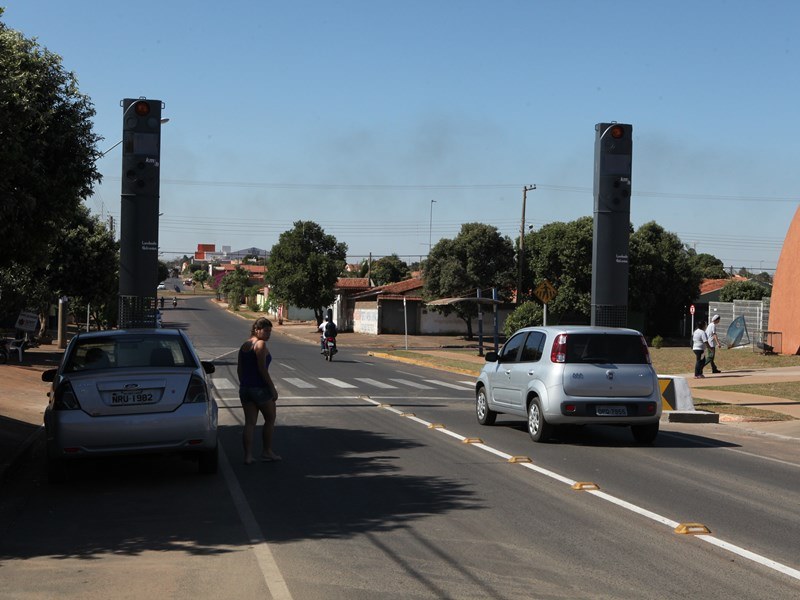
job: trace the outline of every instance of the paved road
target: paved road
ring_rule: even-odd
[[[67,486],[46,486],[41,455],[34,452],[25,471],[8,482],[0,495],[0,597],[160,597],[405,598],[733,598],[795,598],[800,592],[798,479],[798,447],[777,436],[758,436],[730,426],[666,424],[654,448],[636,447],[626,430],[595,428],[569,433],[553,444],[532,445],[521,422],[501,419],[495,427],[479,427],[472,414],[469,377],[389,362],[345,346],[333,364],[323,362],[314,345],[275,335],[273,373],[281,390],[276,446],[284,461],[244,466],[240,448],[241,416],[233,387],[234,352],[250,324],[193,300],[165,317],[186,327],[205,358],[216,358],[215,386],[221,397],[222,469],[217,476],[199,477],[192,464],[173,459],[100,462],[78,469]],[[700,522],[712,529],[709,537],[673,534],[679,522]],[[572,490],[574,482],[594,482],[600,490]]]

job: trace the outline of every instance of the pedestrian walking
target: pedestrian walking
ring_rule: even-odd
[[[261,460],[269,462],[282,459],[272,451],[272,443],[276,414],[276,404],[278,393],[269,372],[269,368],[272,358],[266,343],[269,339],[272,331],[272,324],[268,319],[261,317],[253,323],[249,339],[243,343],[239,350],[237,372],[239,380],[239,394],[245,418],[243,433],[244,463],[248,465],[254,463],[253,441],[259,413],[265,418],[262,433],[262,449]]]
[[[716,327],[720,320],[720,314],[715,314],[711,319],[711,321],[706,329],[707,342],[709,347],[705,361],[706,365],[711,365],[712,373],[721,373],[715,362],[715,354],[717,349],[722,348],[716,331]]]
[[[704,356],[705,352],[708,347],[708,339],[705,330],[705,321],[699,321],[698,325],[693,334],[692,343],[692,348],[696,358],[695,364],[694,375],[695,378],[704,378],[703,371],[705,364],[705,360]]]

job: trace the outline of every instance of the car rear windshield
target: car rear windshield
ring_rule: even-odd
[[[65,364],[64,372],[137,367],[197,367],[196,361],[181,337],[173,336],[143,335],[128,335],[124,336],[93,337],[80,340],[73,346]]]
[[[612,334],[573,334],[568,335],[567,340],[566,363],[604,363],[627,364],[644,364],[648,362],[643,343],[640,336],[636,335]]]

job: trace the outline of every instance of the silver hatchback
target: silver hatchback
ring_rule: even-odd
[[[200,361],[185,333],[181,330],[164,328],[103,331],[77,334],[69,343],[59,368],[45,371],[41,379],[52,383],[44,419],[47,443],[48,477],[52,480],[63,480],[67,461],[88,457],[151,453],[179,453],[198,459],[200,472],[216,473],[218,463],[217,444],[218,409],[206,377],[215,370],[212,363]]]
[[[519,330],[505,343],[499,353],[489,352],[475,387],[477,420],[483,425],[492,425],[500,412],[527,418],[528,431],[534,442],[549,440],[555,426],[569,424],[598,424],[630,426],[634,439],[641,444],[653,443],[658,433],[661,410],[661,398],[657,375],[652,365],[646,342],[640,332],[631,329],[579,326],[559,327],[530,327]]]

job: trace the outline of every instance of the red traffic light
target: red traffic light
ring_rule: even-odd
[[[619,125],[614,125],[610,128],[609,133],[613,139],[620,139],[624,137],[625,131],[623,126]]]
[[[141,117],[145,117],[149,115],[151,110],[149,102],[143,101],[137,101],[134,106],[134,111],[136,115]]]

